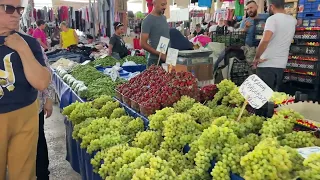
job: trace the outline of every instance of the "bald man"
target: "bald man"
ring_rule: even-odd
[[[0,0],[0,92],[0,180],[6,180],[6,170],[7,168],[10,180],[36,180],[36,157],[39,126],[39,121],[38,104],[37,100],[38,90],[41,91],[47,88],[51,80],[50,73],[45,65],[41,47],[38,41],[30,36],[15,32],[19,27],[19,21],[24,9],[21,5],[21,0]]]
[[[159,55],[160,55],[160,52],[156,51],[161,35],[162,36],[166,38],[170,39],[170,33],[169,26],[167,22],[166,18],[164,15],[167,5],[167,0],[154,0],[153,3],[153,7],[154,5],[152,12],[143,20],[142,25],[141,35],[140,39],[141,43],[141,47],[145,50],[150,53],[149,57],[148,58],[148,66],[150,66],[154,64],[157,64]],[[166,55],[162,54],[161,57],[161,61],[165,63],[166,57]]]

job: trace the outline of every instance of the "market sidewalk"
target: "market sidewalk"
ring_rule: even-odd
[[[45,132],[48,146],[50,163],[49,169],[51,173],[50,178],[50,180],[81,180],[81,176],[74,171],[73,171],[69,163],[65,160],[66,154],[65,130],[64,122],[63,121],[63,117],[60,113],[60,111],[57,105],[54,106],[54,111],[52,117],[49,118],[45,120]]]

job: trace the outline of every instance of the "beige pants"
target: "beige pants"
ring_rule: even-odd
[[[38,100],[32,104],[28,106],[18,110],[4,114],[0,114],[0,180],[6,180],[6,170],[8,167],[8,174],[10,180],[36,180],[36,154],[37,148],[39,119],[38,112]]]

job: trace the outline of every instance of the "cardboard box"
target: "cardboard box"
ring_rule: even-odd
[[[213,64],[203,63],[205,64],[188,65],[182,65],[178,64],[173,68],[178,72],[189,72],[193,73],[198,80],[199,81],[203,81],[212,80],[213,78]]]

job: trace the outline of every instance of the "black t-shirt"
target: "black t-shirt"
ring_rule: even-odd
[[[33,103],[37,99],[38,91],[30,85],[26,78],[21,60],[19,54],[15,51],[8,47],[3,45],[4,46],[0,46],[0,114],[5,113],[11,112],[27,106]],[[45,66],[44,58],[42,50],[40,45],[36,39],[29,36],[18,33],[27,43],[32,51],[35,57],[42,66]],[[0,44],[4,43],[5,36],[0,36]]]
[[[198,31],[194,31],[193,35],[196,36],[200,35],[204,35],[205,31],[204,29],[201,29],[199,33],[196,32]]]
[[[128,51],[125,45],[125,43],[121,37],[115,34],[110,38],[110,40],[109,44],[111,44],[113,46],[112,51],[113,52],[119,53],[120,57],[121,58],[126,57],[128,55]]]

